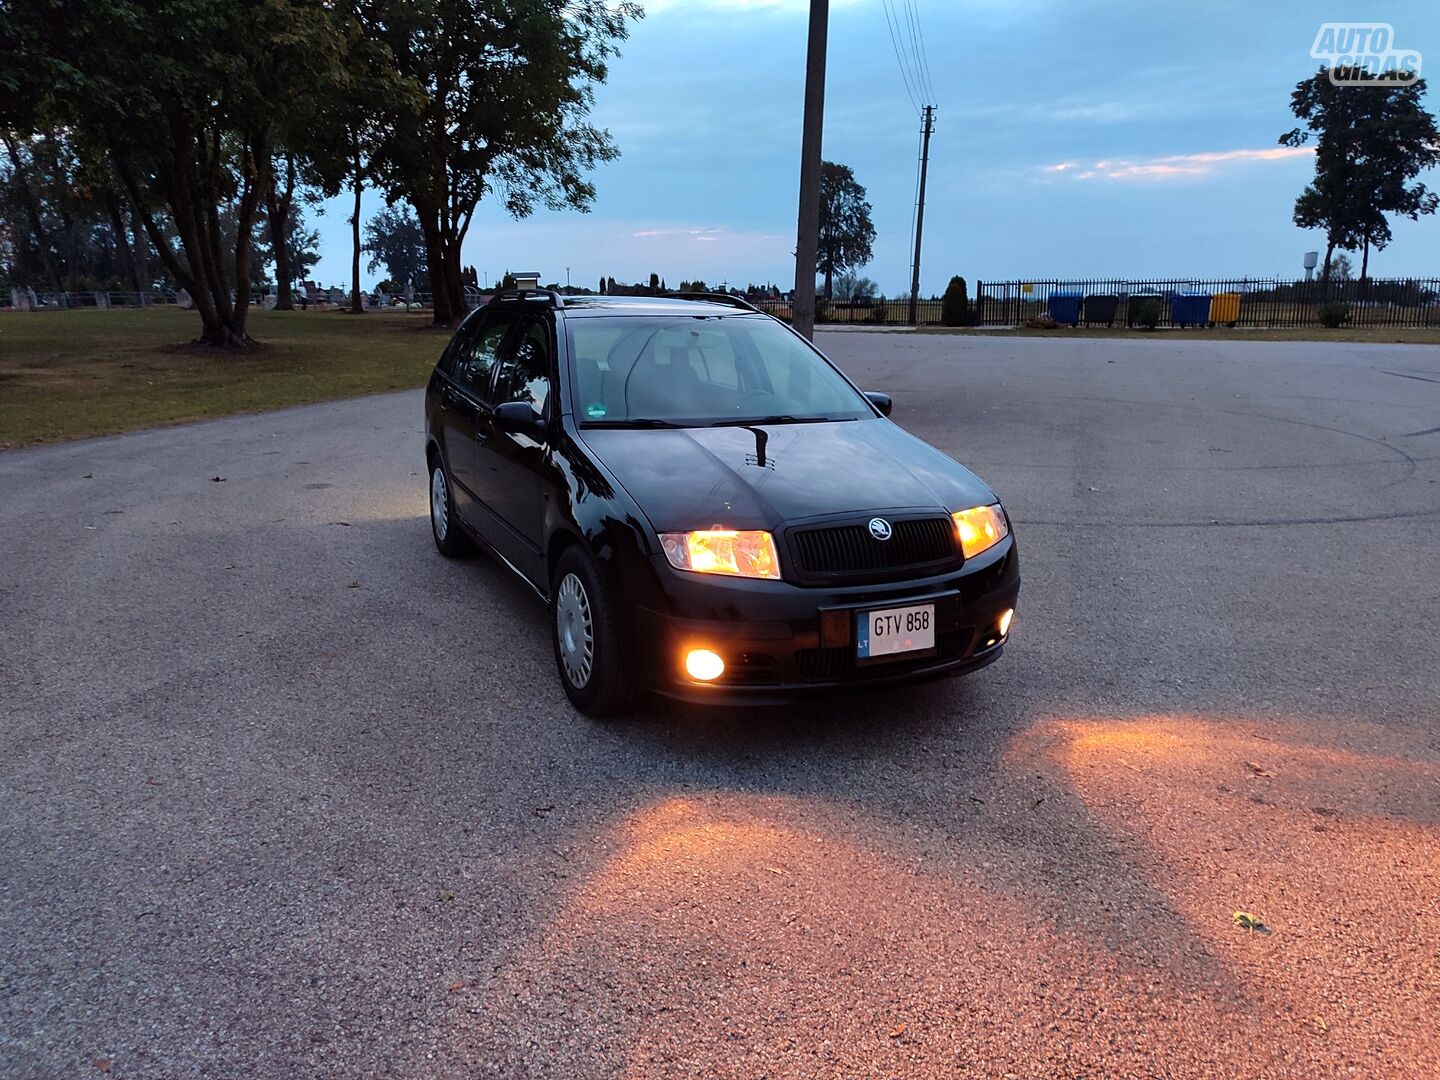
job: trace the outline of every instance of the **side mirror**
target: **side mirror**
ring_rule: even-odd
[[[538,442],[545,439],[545,427],[543,417],[527,402],[513,401],[497,405],[493,412],[493,422],[499,431],[509,434],[523,434]]]
[[[891,396],[885,393],[876,391],[868,391],[864,393],[866,397],[886,418],[891,415],[893,404]]]

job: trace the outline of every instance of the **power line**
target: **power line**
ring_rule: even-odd
[[[882,0],[882,6],[885,13],[894,51],[907,94],[917,114],[921,112],[921,98],[924,94],[917,94],[918,75],[913,81],[907,64],[908,54],[901,44],[903,33],[897,33],[899,26],[899,18],[892,18],[891,0]]]
[[[929,66],[927,50],[925,49],[924,36],[916,0],[905,0],[907,15],[910,22],[915,53],[927,90],[927,101],[931,104],[938,104]]]

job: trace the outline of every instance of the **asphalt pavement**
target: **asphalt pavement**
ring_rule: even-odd
[[[894,419],[974,468],[1001,494],[1018,528],[1024,582],[1011,645],[1001,662],[967,679],[817,705],[724,713],[658,703],[624,722],[596,723],[570,711],[554,675],[543,607],[495,561],[443,561],[428,534],[419,393],[408,392],[0,455],[0,1077],[58,1077],[1416,1077],[1440,1075],[1440,349],[1411,346],[822,333],[820,342],[865,386],[894,394]]]

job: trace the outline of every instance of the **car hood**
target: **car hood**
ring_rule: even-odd
[[[632,497],[658,531],[681,531],[720,525],[731,528],[773,529],[782,523],[835,514],[928,509],[948,511],[995,501],[991,490],[966,468],[884,418],[857,421],[675,429],[581,429],[583,440]]]

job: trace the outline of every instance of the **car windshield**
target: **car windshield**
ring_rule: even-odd
[[[830,365],[781,324],[765,315],[717,316],[629,316],[577,318],[567,321],[577,420],[584,426],[656,427],[756,423],[795,423],[873,418],[875,414],[864,400]]]

